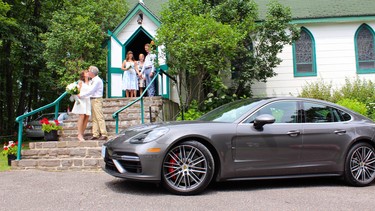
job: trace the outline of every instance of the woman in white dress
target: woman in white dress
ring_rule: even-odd
[[[91,106],[90,97],[86,97],[82,98],[79,98],[79,100],[76,100],[72,110],[71,113],[79,115],[77,124],[78,130],[78,137],[79,141],[84,141],[84,132],[87,126],[89,118],[91,114]],[[85,70],[80,74],[80,79],[78,83],[80,94],[81,95],[89,91],[89,82],[90,84],[88,72],[89,71]]]
[[[122,89],[126,91],[126,97],[136,97],[136,93],[138,89],[138,75],[140,75],[138,68],[137,62],[134,59],[133,53],[132,51],[128,51],[126,58],[123,62],[121,68],[124,71],[122,79]]]

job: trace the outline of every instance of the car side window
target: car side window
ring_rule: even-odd
[[[320,104],[308,102],[304,102],[304,111],[303,115],[302,120],[303,121],[307,123],[323,123],[334,122],[347,121],[351,119],[351,116],[345,112],[342,111],[332,107]]]
[[[295,101],[279,101],[281,102],[277,102],[271,103],[263,107],[251,115],[244,123],[253,123],[256,117],[263,114],[268,114],[272,115],[275,119],[275,123],[296,123],[298,122],[297,107],[297,102]]]
[[[332,109],[327,106],[319,104],[307,102],[305,102],[304,105],[304,110],[305,112],[303,117],[304,117],[306,123],[320,123],[333,122],[335,121],[331,111]]]

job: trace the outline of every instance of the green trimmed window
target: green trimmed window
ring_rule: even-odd
[[[315,44],[314,38],[313,37],[309,30],[305,29],[307,28],[302,27],[301,29],[300,38],[296,41],[293,44],[293,52],[294,72],[294,76],[296,77],[313,76],[317,76],[316,67]]]
[[[374,36],[374,31],[366,24],[362,24],[358,29],[355,35],[355,43],[356,57],[357,73],[374,73],[375,71],[375,52],[374,45],[375,41]]]

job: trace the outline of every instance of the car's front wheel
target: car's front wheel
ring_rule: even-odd
[[[172,193],[184,195],[190,195],[199,193],[205,189],[209,185],[214,173],[214,160],[212,155],[206,146],[196,141],[185,141],[170,149],[163,160],[162,173],[163,184],[165,188],[172,192]]]
[[[350,150],[347,156],[345,164],[345,179],[348,184],[355,186],[365,186],[370,184],[374,181],[375,177],[375,152],[374,147],[367,143],[358,143],[353,146]]]

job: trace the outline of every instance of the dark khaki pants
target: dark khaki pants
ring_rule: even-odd
[[[91,99],[92,115],[92,132],[94,137],[100,137],[100,134],[107,137],[108,135],[106,128],[102,106],[103,108],[103,99],[101,98],[94,98],[96,99]]]

